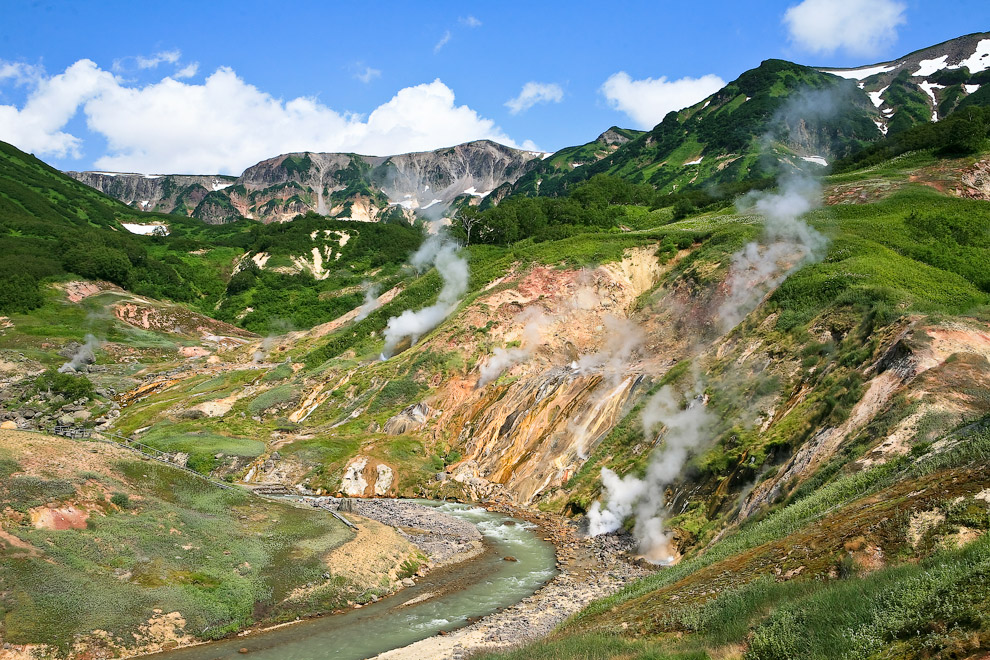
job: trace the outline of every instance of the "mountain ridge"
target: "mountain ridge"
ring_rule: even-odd
[[[545,153],[512,148],[489,140],[478,140],[430,151],[381,156],[328,152],[293,152],[267,158],[245,169],[241,176],[120,173],[93,171],[67,171],[68,175],[141,210],[190,215],[216,225],[241,217],[267,222],[285,221],[309,210],[337,218],[369,221],[396,219],[412,220],[418,213],[436,218],[454,204],[476,204],[494,189],[519,177],[528,162],[544,157]]]

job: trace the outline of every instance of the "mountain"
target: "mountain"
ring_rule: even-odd
[[[196,298],[211,285],[208,278],[200,279],[172,258],[162,261],[149,252],[149,245],[130,233],[153,228],[156,223],[169,224],[179,236],[188,230],[197,232],[201,223],[184,218],[143,213],[68,177],[34,157],[0,141],[0,251],[4,255],[0,262],[0,312],[25,311],[41,306],[44,299],[41,283],[66,278],[70,273],[89,278],[107,280],[150,294],[188,301]]]
[[[958,107],[974,104],[987,105],[990,98],[990,33],[974,33],[914,52],[896,60],[852,69],[819,69],[824,72],[857,82],[857,86],[868,94],[872,102],[881,113],[875,122],[883,134],[900,132],[913,125],[943,119]]]
[[[435,151],[377,157],[349,154],[307,152],[279,155],[250,167],[239,177],[212,175],[156,175],[101,172],[67,172],[70,176],[139,210],[191,215],[213,225],[243,217],[268,222],[285,221],[310,210],[334,218],[362,221],[380,221],[390,218],[439,217],[453,204],[477,204],[494,189],[516,180],[531,162],[547,154],[510,148],[485,139]]]
[[[493,200],[515,193],[530,195],[561,195],[568,187],[599,174],[619,176],[635,183],[649,183],[663,192],[774,176],[779,168],[796,169],[821,166],[851,154],[891,132],[896,133],[918,123],[945,118],[954,108],[990,102],[990,72],[990,33],[975,33],[924,49],[893,62],[852,69],[820,69],[772,59],[744,73],[715,94],[690,107],[668,114],[659,125],[644,133],[625,131],[621,143],[609,139],[610,132],[585,145],[565,149],[534,165],[517,183],[503,185]]]
[[[7,145],[0,149],[0,240],[18,259],[0,262],[3,292],[27,280],[39,299],[0,313],[0,424],[41,432],[57,421],[126,435],[205,476],[280,492],[468,500],[554,520],[575,533],[557,548],[562,573],[549,585],[560,625],[545,642],[509,652],[512,659],[564,657],[780,660],[784,658],[980,658],[990,644],[990,181],[990,112],[973,89],[949,115],[882,134],[868,83],[789,63],[772,60],[646,133],[611,127],[591,143],[522,163],[516,192],[490,208],[465,209],[452,233],[478,222],[463,248],[403,222],[359,223],[311,211],[289,222],[206,224],[193,217],[147,214],[106,197]],[[155,462],[131,461],[107,445],[9,431],[0,445],[1,544],[0,643],[54,645],[52,656],[111,655],[97,640],[120,640],[119,655],[163,613],[182,644],[238,631],[252,620],[282,620],[368,602],[367,586],[417,572],[404,552],[369,569],[360,585],[337,580],[351,550],[389,548],[388,529],[361,521],[357,545],[320,557],[340,540],[326,524],[307,525],[308,514],[194,489],[200,478]],[[371,174],[390,161],[299,153],[260,163],[237,181],[341,206],[381,189]],[[662,201],[704,180],[754,189],[750,202],[673,208]],[[650,573],[597,602],[573,594],[602,570],[601,558]],[[513,609],[514,633],[465,639],[466,654],[524,641],[518,631],[549,630]],[[909,79],[932,56],[969,59],[984,41],[964,38],[956,56],[944,44],[903,65]],[[401,162],[411,191],[433,175],[435,155]],[[766,178],[801,166],[823,174],[815,187]],[[125,224],[168,223],[169,235],[133,236]],[[91,518],[69,529],[49,529],[38,520]],[[320,168],[345,189],[333,200]],[[231,201],[239,199],[233,186],[206,193]],[[39,276],[27,255],[53,264]],[[805,157],[842,163],[831,172]],[[445,186],[459,205],[463,182]],[[486,199],[508,194],[514,185],[505,183]]]

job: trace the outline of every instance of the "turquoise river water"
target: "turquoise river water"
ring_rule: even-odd
[[[469,618],[481,617],[513,604],[530,595],[556,574],[554,547],[537,535],[535,526],[476,506],[453,503],[420,501],[420,503],[469,521],[477,526],[491,550],[479,558],[428,574],[411,587],[377,603],[342,614],[313,619],[251,636],[230,639],[149,656],[157,660],[223,660],[246,657],[255,660],[358,660],[410,644],[443,631],[450,631],[467,625]],[[405,603],[431,591],[443,594],[411,605]],[[502,561],[507,554],[516,557],[517,562]],[[246,656],[239,653],[242,648],[249,650]]]

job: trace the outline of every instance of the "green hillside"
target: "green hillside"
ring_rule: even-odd
[[[767,157],[766,140],[771,141],[775,154],[796,165],[796,155],[820,156],[829,159],[847,155],[881,136],[871,119],[877,114],[865,93],[854,82],[781,60],[767,60],[707,99],[681,111],[668,114],[661,123],[598,159],[588,158],[597,143],[564,150],[537,165],[513,187],[513,191],[531,195],[559,195],[571,185],[602,173],[619,176],[636,183],[648,183],[662,192],[670,192],[694,183],[736,181],[773,175],[777,169],[776,159]],[[785,111],[795,100],[813,111],[801,113],[801,138],[794,137],[798,115],[788,116]]]
[[[197,218],[137,211],[78,182],[8,144],[0,143],[0,247],[7,257],[0,264],[0,313],[25,313],[45,305],[45,283],[78,279],[105,280],[138,294],[187,304],[199,311],[265,334],[275,326],[305,328],[347,312],[363,300],[362,281],[377,279],[393,283],[399,267],[421,239],[421,231],[406,224],[351,223],[312,215],[293,223],[266,225],[245,220],[218,226],[205,225]],[[147,224],[155,221],[168,227],[168,236],[132,235],[121,223]],[[267,256],[267,268],[258,267],[248,258],[262,253]],[[314,248],[326,262],[326,270],[316,268]]]

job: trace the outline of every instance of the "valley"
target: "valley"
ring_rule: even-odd
[[[982,32],[866,68],[825,70],[771,59],[647,132],[611,127],[594,142],[548,154],[479,141],[430,152],[387,157],[301,152],[261,161],[239,177],[60,172],[9,144],[0,153],[0,278],[0,659],[121,657],[166,651],[162,658],[263,657],[362,657],[405,658],[976,658],[990,645],[986,585],[990,559],[990,187],[990,111],[983,100],[987,34]],[[809,98],[835,106],[807,113]]]

